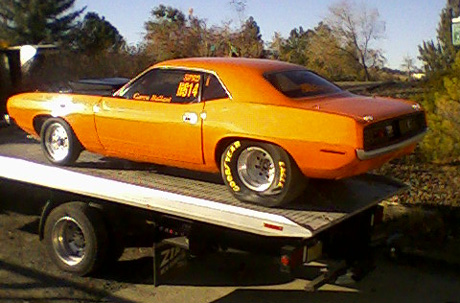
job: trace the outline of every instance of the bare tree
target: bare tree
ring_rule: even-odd
[[[365,75],[365,80],[370,80],[369,68],[373,67],[384,62],[384,58],[380,49],[373,48],[373,43],[378,40],[384,37],[385,27],[385,23],[380,20],[380,16],[377,9],[370,9],[363,3],[358,4],[346,0],[337,3],[329,7],[329,15],[325,23],[330,27],[340,42],[338,47],[361,65]]]
[[[403,57],[403,62],[401,65],[401,69],[402,67],[403,71],[407,72],[408,80],[411,80],[411,75],[415,68],[415,61],[413,58],[408,55],[407,55]]]
[[[242,25],[244,21],[247,4],[247,0],[230,0],[229,3],[233,8],[236,12],[238,16],[240,25]]]

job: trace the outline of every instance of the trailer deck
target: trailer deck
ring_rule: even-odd
[[[188,219],[266,236],[302,238],[310,238],[338,223],[375,205],[382,200],[390,197],[406,189],[404,184],[385,177],[368,174],[339,181],[311,180],[304,195],[295,201],[283,207],[271,208],[244,203],[236,200],[221,182],[219,176],[148,164],[136,163],[83,152],[76,164],[72,167],[59,168],[48,164],[37,141],[27,138],[26,134],[13,127],[2,127],[0,131],[0,178],[4,178],[134,206]]]

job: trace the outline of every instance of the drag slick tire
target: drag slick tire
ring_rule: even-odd
[[[100,212],[86,203],[80,202],[71,202],[60,205],[52,210],[46,220],[44,231],[44,242],[49,255],[55,264],[61,269],[67,272],[82,276],[87,275],[95,271],[103,265],[107,256],[108,238],[107,230]]]
[[[293,160],[283,149],[278,146],[262,142],[243,140],[236,140],[227,146],[221,157],[221,171],[224,182],[236,198],[242,201],[248,202],[269,207],[279,206],[287,203],[293,200],[299,196],[305,188],[306,180]]]
[[[59,118],[51,118],[46,120],[41,129],[40,135],[41,141],[41,146],[45,156],[51,163],[58,165],[69,165],[75,162],[83,149],[80,143],[68,123]]]

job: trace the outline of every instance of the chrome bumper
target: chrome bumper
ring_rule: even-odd
[[[368,151],[366,151],[362,149],[357,149],[356,152],[358,159],[362,160],[366,160],[374,158],[406,147],[417,142],[422,140],[422,139],[426,134],[427,131],[423,131],[425,132],[419,134],[404,141],[389,146],[374,150]]]
[[[9,125],[11,124],[11,120],[12,120],[8,114],[5,114],[3,118],[4,122]]]

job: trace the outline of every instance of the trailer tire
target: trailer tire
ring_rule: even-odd
[[[56,165],[72,165],[78,158],[83,149],[82,145],[77,138],[69,124],[61,118],[49,118],[44,123],[40,131],[41,145],[42,149],[47,160]]]
[[[235,197],[239,200],[268,207],[273,207],[285,204],[293,200],[299,196],[305,188],[307,180],[302,174],[294,161],[286,151],[279,146],[263,142],[244,140],[236,140],[227,146],[221,156],[221,173],[224,182]]]
[[[107,255],[108,239],[107,230],[101,214],[97,209],[90,207],[87,203],[79,202],[71,202],[60,205],[52,210],[46,220],[44,231],[44,242],[49,255],[53,261],[60,269],[77,275],[84,276],[94,272],[103,265]]]

